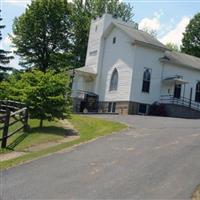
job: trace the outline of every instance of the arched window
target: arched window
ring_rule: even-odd
[[[200,102],[200,83],[199,81],[196,85],[196,91],[195,100],[196,102]]]
[[[110,91],[117,90],[118,84],[118,73],[117,69],[114,69],[114,70],[111,77],[110,86]]]
[[[151,69],[145,69],[143,75],[143,79],[142,92],[146,92],[149,93],[150,88],[151,74]]]

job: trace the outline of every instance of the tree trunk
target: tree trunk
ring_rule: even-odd
[[[40,119],[40,128],[44,127],[43,126],[43,119]]]

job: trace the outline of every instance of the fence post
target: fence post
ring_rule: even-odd
[[[2,148],[6,148],[7,142],[7,138],[9,126],[10,116],[10,111],[8,108],[6,111],[5,123],[4,121],[3,137],[1,147]]]
[[[29,128],[28,123],[28,108],[26,108],[25,111],[24,126],[23,131],[26,132],[27,132]]]

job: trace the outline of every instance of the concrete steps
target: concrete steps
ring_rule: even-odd
[[[166,113],[168,117],[182,118],[193,119],[200,119],[200,111],[195,110],[191,108],[180,105],[170,104],[163,104],[165,108]]]

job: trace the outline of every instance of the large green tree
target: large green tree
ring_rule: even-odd
[[[73,0],[73,11],[72,15],[73,19],[73,29],[74,37],[73,41],[74,45],[73,52],[73,56],[74,66],[79,67],[84,66],[85,62],[87,47],[88,39],[89,35],[90,25],[92,19],[98,17],[96,16],[101,16],[105,13],[108,13],[121,18],[125,21],[128,21],[132,19],[133,15],[133,7],[119,0],[84,0],[86,1],[80,0]]]
[[[185,33],[183,34],[184,36],[182,42],[182,44],[181,51],[188,54],[195,56],[200,57],[200,13],[198,13],[191,19],[189,24],[186,29]]]
[[[179,46],[173,43],[170,43],[170,42],[165,45],[168,49],[169,49],[173,51],[180,52]]]
[[[71,14],[70,4],[65,0],[32,0],[31,4],[27,8],[24,14],[14,20],[13,30],[14,36],[12,37],[12,41],[16,48],[16,52],[21,58],[21,65],[27,68],[34,67],[39,69],[44,72],[48,69],[54,69],[55,71],[59,71],[63,68],[69,65],[68,61],[69,61],[72,39],[72,26],[70,18]]]
[[[6,72],[10,70],[12,70],[12,68],[7,65],[13,57],[8,54],[12,53],[1,48],[0,49],[0,82],[5,78],[7,74]],[[1,41],[3,38],[2,39],[2,34],[1,29],[5,28],[5,25],[1,25],[1,22],[0,25],[0,43]],[[0,23],[3,19],[1,18],[1,14],[0,15]],[[1,13],[1,9],[0,12]]]
[[[71,102],[70,95],[69,80],[68,76],[64,73],[55,73],[51,70],[44,73],[38,70],[32,70],[34,71],[20,73],[11,75],[8,80],[4,81],[0,84],[0,99],[6,99],[18,101],[23,102],[27,104],[29,108],[30,116],[32,118],[40,119],[40,126],[43,126],[43,119],[52,120],[55,118],[64,118],[64,116],[69,115],[71,110]]]

